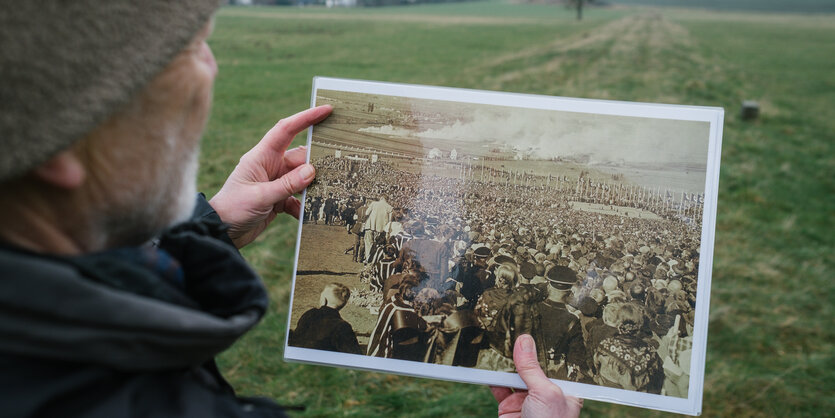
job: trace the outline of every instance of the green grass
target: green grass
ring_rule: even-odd
[[[634,5],[665,6],[693,8],[701,8],[725,11],[731,10],[738,11],[781,12],[802,13],[835,13],[835,2],[828,0],[612,0],[608,3],[619,5]]]
[[[825,416],[835,409],[835,362],[832,327],[834,292],[835,134],[835,23],[826,17],[699,12],[665,9],[660,13],[645,9],[590,10],[585,21],[577,23],[572,12],[561,7],[509,5],[498,1],[355,10],[279,8],[226,8],[219,13],[211,43],[220,66],[212,118],[204,138],[200,187],[210,195],[218,189],[239,158],[279,119],[309,106],[311,78],[318,75],[584,97],[719,106],[726,108],[703,411],[705,416]],[[308,406],[300,416],[494,416],[496,405],[486,387],[287,363],[281,361],[297,222],[284,217],[243,252],[267,282],[273,302],[264,322],[221,357],[221,367],[240,393],[271,396],[283,404]],[[584,416],[661,416],[658,412],[587,401]],[[746,98],[762,103],[762,118],[752,123],[738,120],[739,104]]]

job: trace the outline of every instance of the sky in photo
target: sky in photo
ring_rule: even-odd
[[[413,129],[388,125],[359,129],[364,132],[403,137],[443,139],[469,142],[502,144],[522,151],[533,149],[533,155],[539,158],[589,156],[592,163],[599,162],[622,162],[629,164],[648,162],[660,162],[676,164],[706,164],[710,123],[606,115],[481,105],[465,105],[458,118],[442,127],[423,128]]]

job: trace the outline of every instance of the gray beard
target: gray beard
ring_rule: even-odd
[[[127,190],[118,204],[108,210],[101,224],[104,228],[100,237],[104,238],[103,248],[115,248],[127,246],[139,245],[152,239],[171,226],[189,220],[195,207],[197,170],[199,149],[195,148],[186,158],[174,163],[172,169],[166,171],[167,175],[161,171],[156,173],[153,184],[142,184],[135,190]]]

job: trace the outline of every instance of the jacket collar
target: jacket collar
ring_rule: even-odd
[[[95,364],[126,371],[153,370],[186,367],[202,364],[226,348],[259,321],[267,306],[266,293],[257,275],[246,263],[235,248],[217,238],[224,231],[217,225],[205,221],[182,224],[164,233],[155,247],[130,248],[72,257],[43,255],[12,248],[0,248],[0,268],[4,273],[0,285],[0,352],[57,360]],[[155,268],[148,260],[170,259]]]

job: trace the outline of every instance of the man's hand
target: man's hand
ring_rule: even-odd
[[[229,224],[229,236],[239,249],[252,242],[269,224],[278,214],[284,212],[298,218],[300,214],[301,204],[293,195],[300,192],[310,184],[316,174],[312,165],[306,163],[306,148],[303,146],[287,151],[287,147],[295,136],[304,129],[325,119],[332,112],[332,106],[326,105],[306,110],[279,121],[254,148],[241,157],[240,161],[221,189],[209,202],[225,223]]]
[[[528,335],[521,335],[516,339],[513,355],[515,365],[518,373],[527,386],[528,390],[514,390],[503,387],[491,387],[491,391],[498,402],[498,417],[517,417],[534,418],[545,417],[574,418],[578,417],[583,404],[582,400],[575,397],[565,396],[560,388],[546,377],[538,362],[535,345],[532,337]]]

